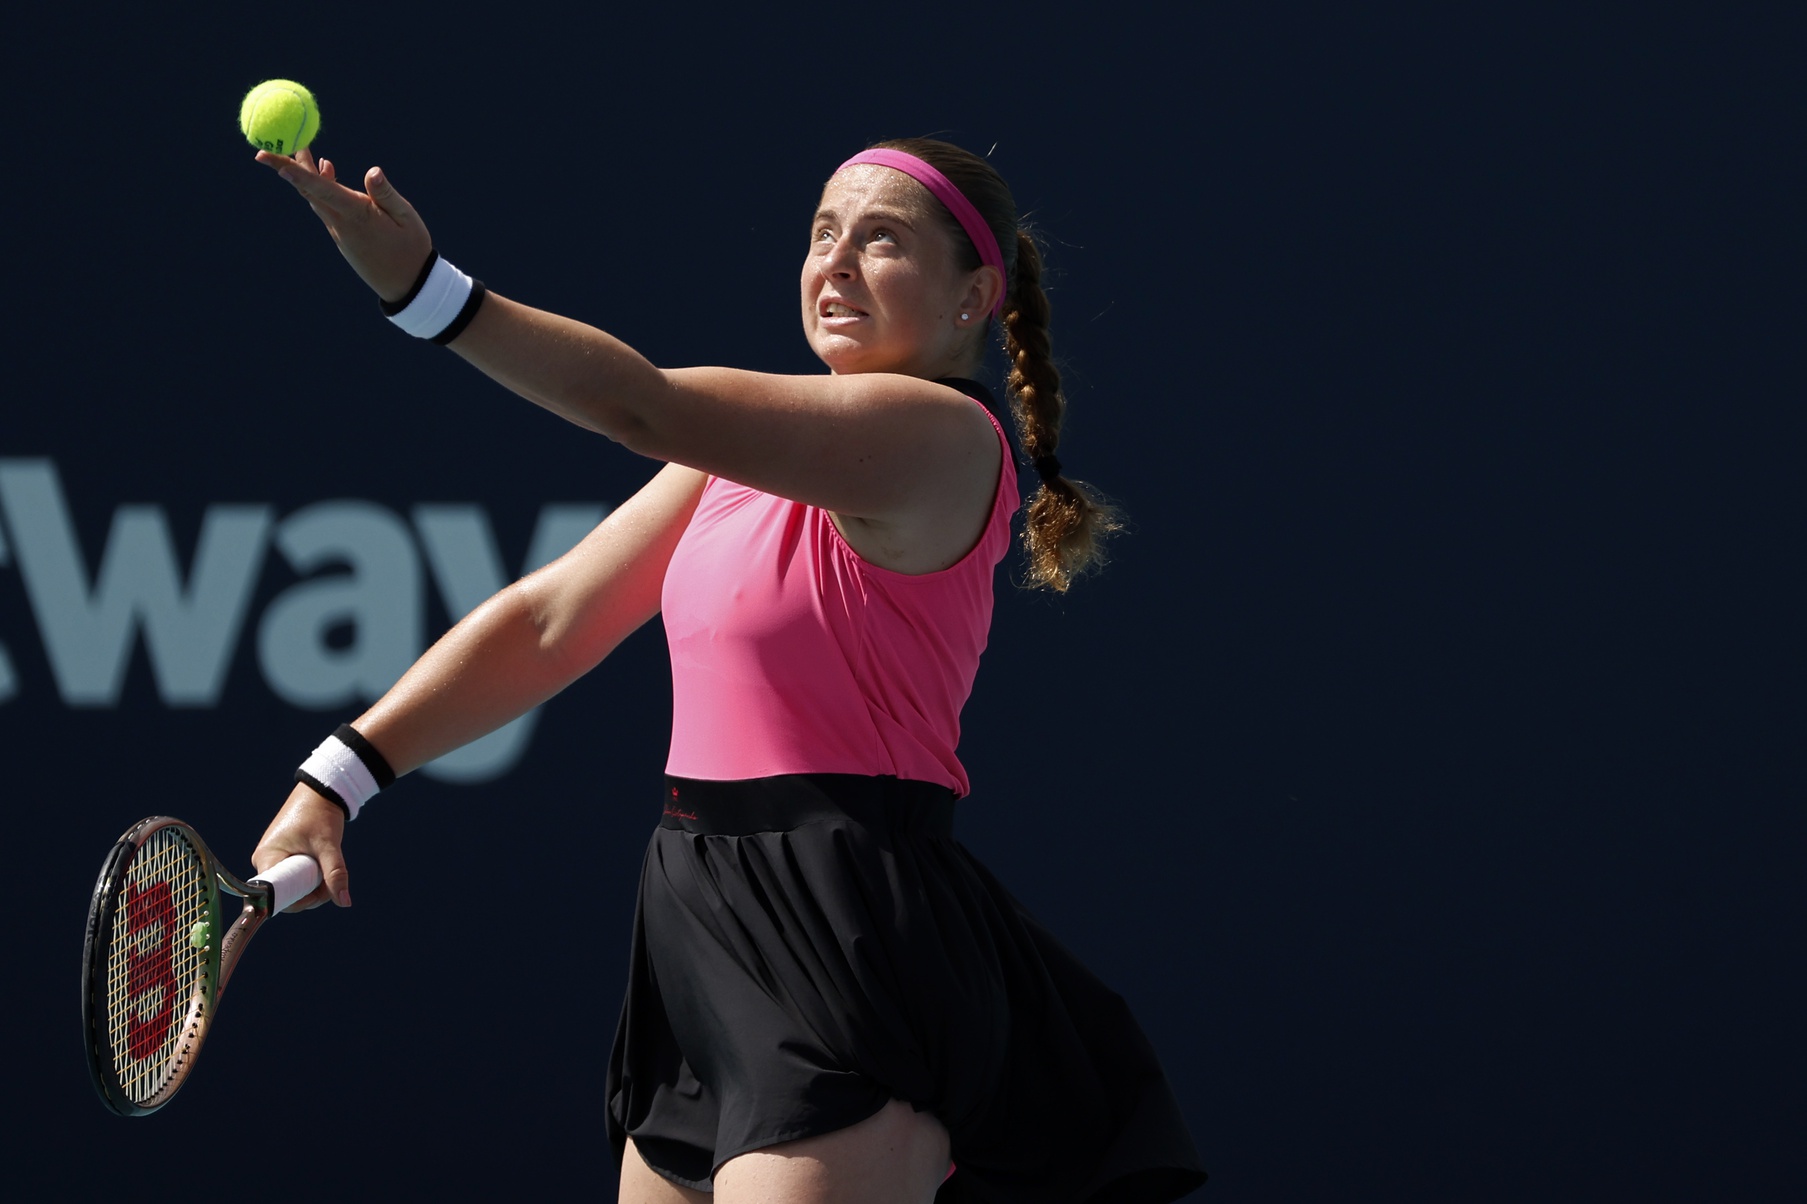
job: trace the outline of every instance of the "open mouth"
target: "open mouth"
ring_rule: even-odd
[[[839,301],[828,301],[821,308],[820,312],[822,317],[837,318],[848,318],[868,316],[865,312]]]

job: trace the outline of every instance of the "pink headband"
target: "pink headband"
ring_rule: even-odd
[[[996,238],[988,224],[973,205],[945,175],[919,157],[895,149],[875,148],[857,154],[843,163],[837,171],[856,164],[877,164],[903,172],[924,185],[955,217],[976,248],[982,263],[997,268],[1002,282],[999,297],[992,311],[994,317],[1001,316],[1010,281]]]

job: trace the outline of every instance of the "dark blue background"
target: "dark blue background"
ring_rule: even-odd
[[[1685,17],[1659,6],[1216,6],[1157,16],[1137,6],[614,10],[380,6],[196,18],[145,9],[109,18],[72,6],[13,20],[5,77],[9,321],[0,455],[56,459],[92,572],[118,504],[163,505],[186,559],[210,502],[481,501],[515,565],[542,500],[621,501],[651,467],[512,398],[450,356],[392,331],[289,189],[252,164],[233,122],[238,95],[269,75],[304,79],[323,101],[321,148],[351,174],[380,161],[456,261],[508,295],[600,324],[662,363],[814,370],[796,327],[795,279],[816,187],[843,157],[876,137],[939,132],[992,157],[1044,231],[1073,412],[1061,458],[1124,502],[1134,522],[1107,573],[1057,600],[1006,586],[962,746],[975,783],[963,838],[1137,1009],[1168,1065],[1213,1178],[1203,1198],[1258,1200],[1780,1199],[1797,1180],[1803,1119],[1801,559],[1800,20],[1789,5]],[[89,883],[110,841],[141,814],[180,814],[240,868],[300,757],[350,711],[301,712],[273,697],[244,638],[217,709],[166,708],[137,652],[118,708],[72,709],[59,699],[14,560],[0,565],[0,636],[19,681],[0,718],[14,856],[5,902],[18,930],[8,1012],[21,1054],[5,1175],[19,1196],[81,1196],[154,1164],[275,1199],[610,1191],[600,1092],[670,701],[656,628],[549,707],[523,767],[485,787],[406,782],[353,830],[354,909],[283,919],[258,941],[193,1085],[150,1120],[118,1121],[91,1097],[77,1040],[76,952]],[[269,569],[252,614],[295,580]]]

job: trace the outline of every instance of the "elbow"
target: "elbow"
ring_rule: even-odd
[[[670,386],[662,372],[652,368],[650,376],[599,389],[591,381],[560,391],[566,400],[563,405],[549,399],[540,401],[577,425],[605,437],[635,453],[659,459],[661,419],[668,419],[672,409],[669,398]]]
[[[606,656],[610,647],[600,645],[592,625],[585,621],[585,607],[581,599],[572,597],[555,588],[546,568],[508,587],[519,594],[516,602],[519,621],[525,626],[534,661],[563,686],[592,669]]]
[[[662,461],[671,460],[668,432],[677,412],[676,386],[663,371],[648,365],[648,375],[622,391],[612,407],[610,430],[603,433],[624,448],[639,455]]]
[[[643,414],[627,412],[607,430],[602,432],[612,441],[629,451],[639,455],[664,461],[670,457],[661,454],[662,443],[653,424]]]

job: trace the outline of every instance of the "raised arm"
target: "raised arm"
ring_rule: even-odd
[[[384,756],[398,776],[499,727],[551,697],[603,660],[623,639],[657,613],[665,570],[707,480],[704,474],[675,464],[666,468],[563,558],[506,588],[472,612],[426,652],[353,726]],[[342,906],[350,904],[348,876],[341,849],[343,812],[307,786],[298,783],[266,831],[251,858],[260,871],[298,851],[313,856],[322,866],[325,882],[298,907],[313,907],[331,898]]]
[[[625,344],[596,328],[492,294],[450,349],[519,394],[646,457],[685,464],[754,488],[845,515],[896,522],[945,509],[981,512],[996,484],[999,443],[981,408],[951,388],[918,378],[893,374],[786,376],[719,367],[660,370]]]
[[[450,348],[511,390],[640,454],[697,469],[844,515],[924,531],[952,531],[951,546],[959,546],[972,520],[983,516],[997,484],[998,442],[980,408],[950,388],[913,376],[879,373],[844,376],[782,376],[719,368],[661,369],[602,330],[491,294]],[[418,214],[377,168],[367,174],[364,193],[339,185],[329,160],[316,163],[304,150],[294,159],[258,154],[309,201],[355,270],[386,301],[406,296],[433,247]]]

